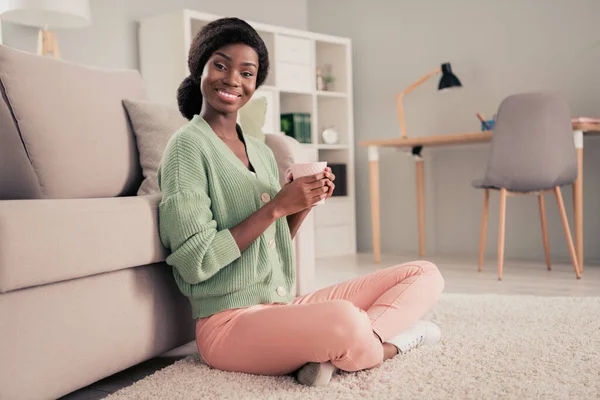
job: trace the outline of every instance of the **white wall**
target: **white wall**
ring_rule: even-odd
[[[430,81],[409,95],[405,102],[408,136],[474,131],[480,129],[474,113],[478,111],[491,117],[504,97],[513,93],[534,90],[550,90],[560,92],[569,101],[573,115],[600,116],[600,28],[596,19],[600,14],[600,1],[594,0],[419,0],[346,0],[308,0],[309,30],[351,37],[354,45],[355,130],[357,140],[398,137],[399,133],[394,95],[442,62],[451,62],[454,70],[464,85],[463,89],[442,94],[436,91],[437,79]],[[487,144],[426,151],[428,253],[461,253],[476,256],[483,194],[469,187],[470,182],[483,174],[487,152]],[[382,247],[385,253],[414,253],[418,250],[414,169],[413,160],[393,150],[381,150]],[[508,207],[506,257],[544,259],[536,197],[509,198]],[[587,258],[600,259],[600,212],[598,208],[600,193],[600,138],[585,141],[585,254]],[[367,251],[372,248],[366,148],[356,147],[358,244],[360,250]],[[547,203],[552,254],[558,259],[569,259],[555,201],[549,197]],[[492,196],[488,233],[488,255],[496,254],[498,196]],[[572,207],[571,188],[564,188],[566,207]]]
[[[92,25],[84,29],[55,31],[63,59],[89,65],[112,68],[138,68],[137,21],[142,18],[184,8],[225,16],[235,16],[257,22],[261,22],[301,29],[307,29],[307,11],[306,0],[257,0],[250,2],[243,0],[229,0],[223,1],[201,0],[90,0]],[[3,27],[4,44],[12,47],[29,51],[36,51],[37,30],[4,22]]]

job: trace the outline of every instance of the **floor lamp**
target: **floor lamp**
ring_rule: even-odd
[[[0,17],[3,21],[7,21],[23,25],[35,27],[39,28],[37,48],[37,53],[41,55],[46,55],[50,54],[56,58],[60,58],[60,53],[55,35],[50,29],[59,28],[80,28],[90,24],[90,12],[88,0],[0,0]]]
[[[438,90],[442,91],[448,89],[462,87],[461,82],[452,71],[450,63],[444,63],[439,67],[420,78],[401,92],[396,95],[398,117],[400,122],[401,134],[402,139],[408,139],[406,130],[403,106],[402,101],[406,95],[431,78],[439,74],[442,74],[438,86]],[[417,197],[418,219],[419,226],[424,226],[425,222],[424,203],[424,164],[420,153],[423,146],[415,146],[412,150],[412,155],[415,156],[416,164]],[[424,230],[421,229],[419,240],[419,253],[422,258],[425,254],[425,243]]]

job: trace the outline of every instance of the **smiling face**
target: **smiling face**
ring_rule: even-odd
[[[230,114],[235,113],[250,100],[256,90],[256,78],[258,71],[258,55],[252,47],[244,44],[232,44],[223,47],[216,51],[209,59],[204,68],[201,81],[201,90],[203,98],[203,104],[202,109],[206,112],[216,112],[222,114]]]

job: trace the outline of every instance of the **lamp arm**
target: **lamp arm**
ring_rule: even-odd
[[[402,104],[402,99],[409,93],[432,77],[442,72],[440,67],[438,67],[422,77],[416,81],[404,90],[396,95],[397,107],[398,116],[401,128],[401,135],[403,139],[407,138],[403,107]]]
[[[422,77],[416,81],[404,90],[398,94],[401,96],[404,96],[415,89],[417,87],[432,77],[442,72],[441,67],[437,67],[437,68]]]

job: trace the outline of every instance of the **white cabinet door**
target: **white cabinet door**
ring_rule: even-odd
[[[336,226],[334,227],[317,227],[315,231],[316,232],[315,239],[316,253],[317,257],[334,256],[339,255],[350,254],[354,252],[353,233],[349,226]]]
[[[276,85],[280,90],[285,91],[306,92],[308,93],[313,91],[315,78],[309,65],[294,64],[285,62],[276,62]]]
[[[312,65],[312,43],[309,39],[298,38],[282,35],[278,35],[276,40],[275,53],[275,59],[279,62],[284,62],[303,65]]]

